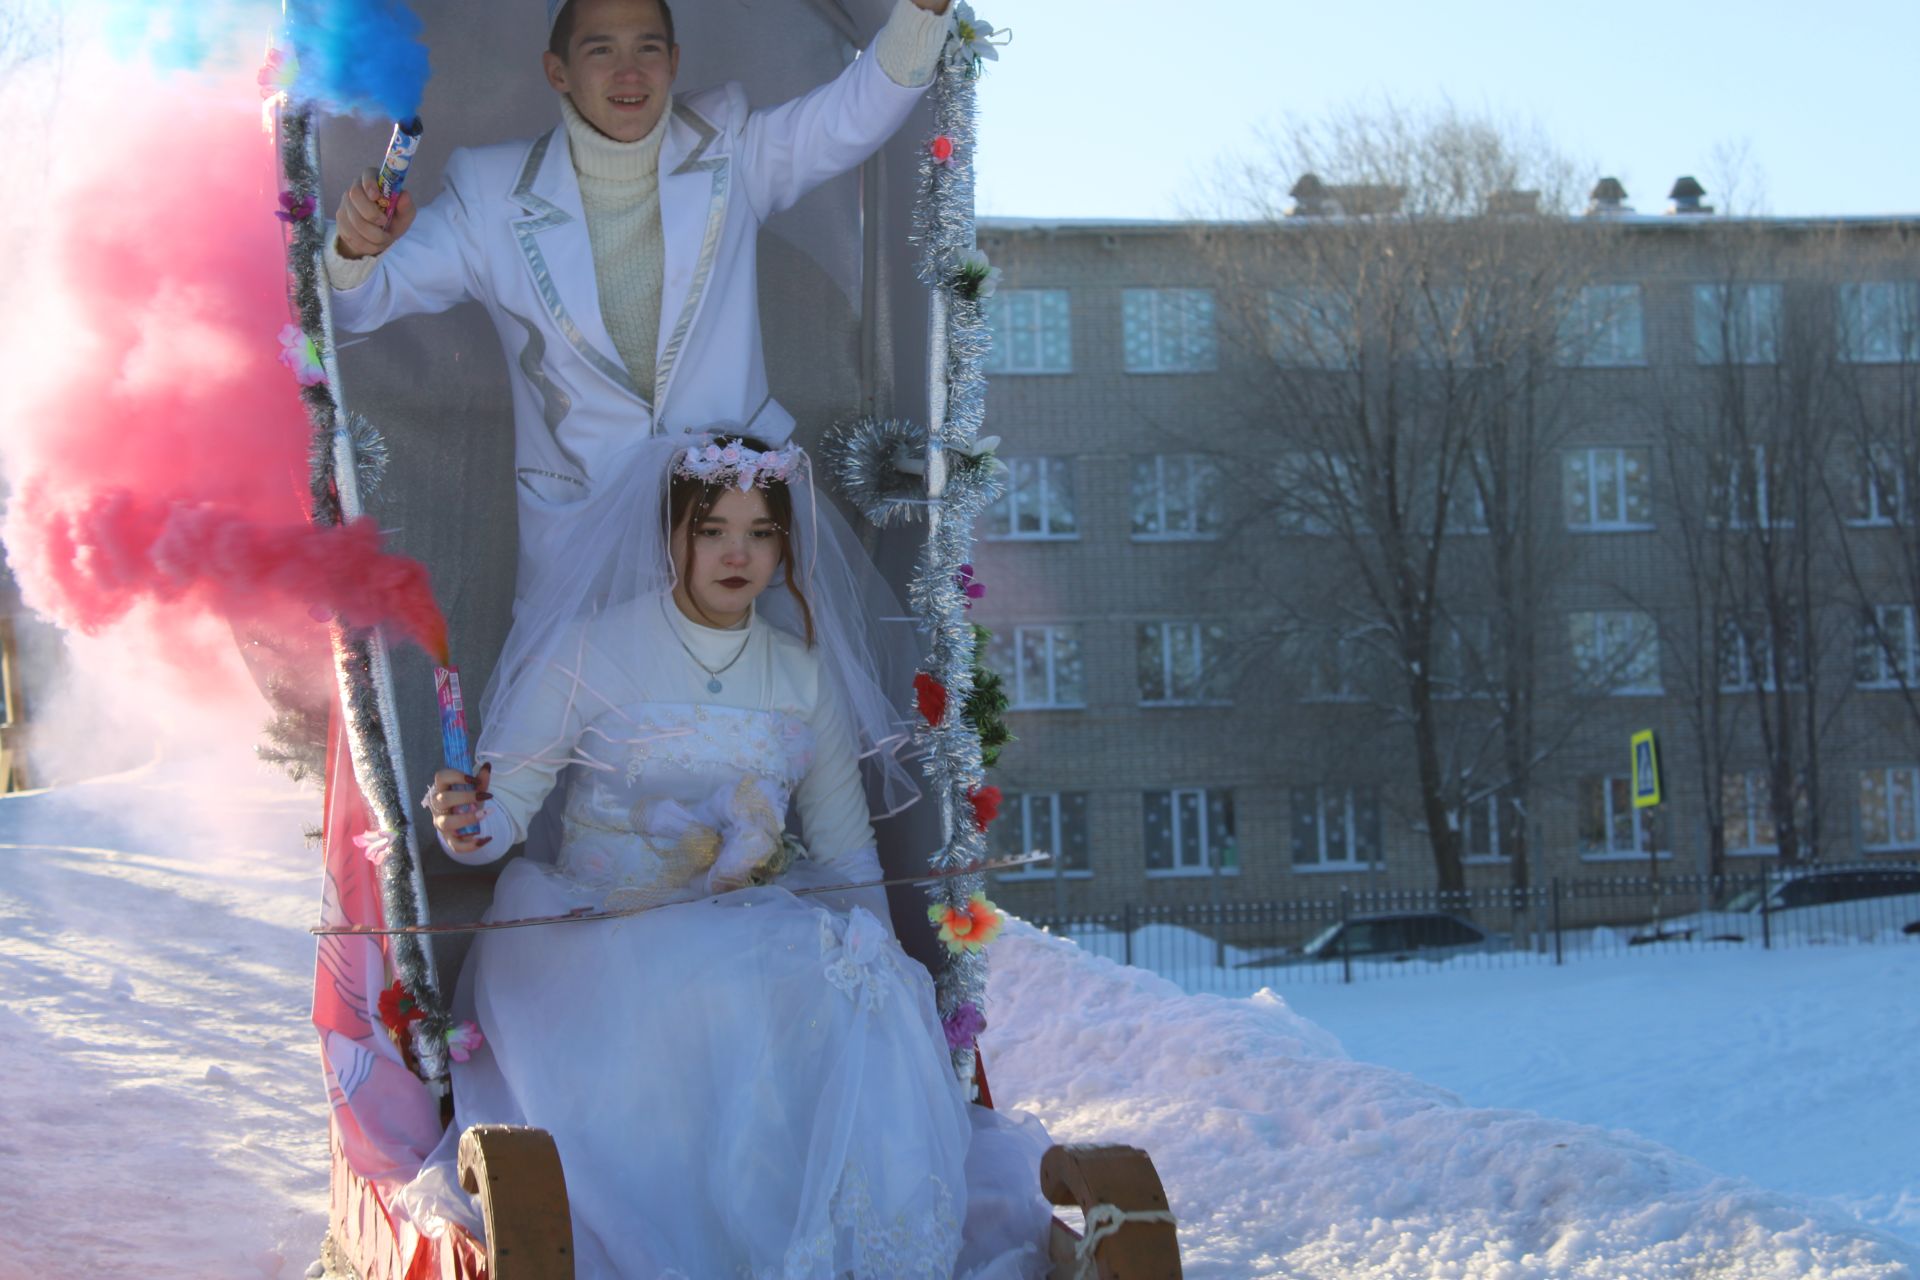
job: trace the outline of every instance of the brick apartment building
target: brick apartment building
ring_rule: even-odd
[[[1920,720],[1911,697],[1920,666],[1912,528],[1920,428],[1920,218],[1761,219],[1715,216],[1684,179],[1667,214],[1633,214],[1607,179],[1586,215],[1550,220],[1593,252],[1554,325],[1581,338],[1556,360],[1555,418],[1530,502],[1548,554],[1544,593],[1529,616],[1540,673],[1536,760],[1524,818],[1508,803],[1491,724],[1499,690],[1466,679],[1484,648],[1484,512],[1462,497],[1451,520],[1432,676],[1442,769],[1459,771],[1445,803],[1469,887],[1513,880],[1516,820],[1527,823],[1525,869],[1533,881],[1633,869],[1707,870],[1716,825],[1723,870],[1747,871],[1779,861],[1770,779],[1796,778],[1800,856],[1829,862],[1920,857]],[[1000,881],[996,898],[1020,914],[1117,910],[1121,905],[1325,897],[1336,889],[1430,888],[1437,875],[1401,672],[1393,672],[1332,518],[1288,508],[1286,460],[1298,446],[1276,385],[1342,375],[1343,360],[1283,358],[1261,322],[1317,305],[1288,267],[1315,238],[1351,228],[1336,191],[1303,182],[1293,216],[1270,225],[983,220],[980,242],[1005,275],[995,299],[989,411],[1011,490],[979,528],[977,620],[995,633],[990,662],[1006,679],[1015,737],[993,778],[1010,797],[995,831],[1001,848],[1051,848],[1054,866]],[[1680,449],[1686,432],[1724,429],[1751,389],[1768,432],[1798,414],[1818,437],[1824,522],[1774,513],[1766,445]],[[1750,564],[1725,548],[1757,528],[1769,540],[1803,538],[1801,614],[1778,659],[1748,619]],[[1629,738],[1643,728],[1658,732],[1667,794],[1658,809],[1636,811],[1629,796]]]

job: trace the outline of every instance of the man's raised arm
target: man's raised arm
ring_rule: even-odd
[[[369,332],[404,315],[441,312],[460,302],[480,297],[476,265],[480,248],[461,193],[462,151],[450,156],[442,194],[416,214],[409,192],[400,193],[390,225],[377,203],[371,172],[345,193],[325,253],[326,274],[334,292],[334,315],[337,326],[349,332]]]
[[[789,206],[815,186],[862,163],[897,131],[930,85],[950,28],[949,0],[896,0],[896,7],[868,51],[833,80],[789,102],[750,115],[742,131],[744,184],[755,211],[763,218]]]

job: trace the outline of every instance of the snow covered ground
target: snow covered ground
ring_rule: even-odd
[[[998,1101],[1036,1111],[1062,1141],[1131,1141],[1153,1152],[1180,1220],[1189,1276],[1227,1278],[1601,1277],[1887,1279],[1916,1275],[1915,1184],[1898,1181],[1895,1148],[1915,1135],[1914,1086],[1898,1055],[1917,1029],[1897,1002],[1914,989],[1918,949],[1779,954],[1743,968],[1730,957],[1672,957],[1671,965],[1725,964],[1683,988],[1651,967],[1455,974],[1237,998],[1194,996],[1016,924],[996,947],[988,1053]],[[198,772],[171,765],[0,802],[0,1246],[0,1277],[297,1277],[314,1255],[325,1221],[324,1104],[308,1012],[317,872],[299,834],[317,810],[311,795],[261,775],[241,760]],[[1704,1163],[1617,1128],[1626,1125],[1676,1145]],[[1778,1136],[1773,1160],[1754,1131],[1770,1123]]]

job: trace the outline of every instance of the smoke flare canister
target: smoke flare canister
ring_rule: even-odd
[[[379,170],[378,181],[382,204],[390,209],[392,201],[403,189],[413,158],[418,149],[424,129],[422,121],[416,117],[408,121],[396,123],[389,145]]]
[[[434,672],[443,739],[443,757],[448,768],[472,775],[473,765],[458,669],[450,666],[436,666]],[[462,836],[477,835],[481,829],[477,825],[459,830]]]

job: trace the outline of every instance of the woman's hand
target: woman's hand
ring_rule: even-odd
[[[482,764],[477,776],[450,769],[441,769],[436,774],[427,801],[433,824],[451,850],[458,854],[474,853],[491,842],[491,837],[468,837],[458,834],[462,829],[478,827],[484,803],[493,797],[487,789],[492,764]]]

